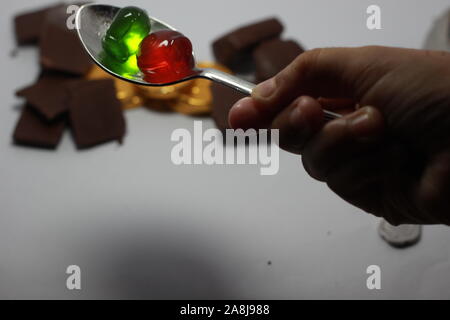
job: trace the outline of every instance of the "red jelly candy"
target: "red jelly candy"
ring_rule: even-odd
[[[180,33],[172,30],[157,31],[147,36],[141,43],[137,58],[139,68],[144,74],[144,80],[150,83],[163,83],[174,82],[192,74],[195,66],[194,58],[192,52],[192,45],[189,39]]]

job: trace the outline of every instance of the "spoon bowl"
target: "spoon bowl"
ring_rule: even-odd
[[[80,39],[86,51],[97,65],[110,74],[123,80],[146,86],[164,86],[191,79],[198,75],[201,70],[194,70],[190,76],[171,83],[150,83],[144,80],[144,75],[139,71],[132,73],[120,73],[105,64],[104,61],[105,54],[102,47],[102,40],[118,12],[121,8],[109,5],[93,4],[88,4],[82,6],[78,11],[76,17],[76,28]],[[155,18],[150,17],[152,31],[171,30],[177,31],[176,29],[165,23]]]
[[[106,33],[118,12],[121,8],[109,5],[97,4],[85,4],[77,11],[76,18],[76,29],[81,42],[87,52],[96,64],[105,71],[113,76],[132,83],[143,86],[164,86],[171,85],[196,78],[205,78],[223,84],[250,96],[255,84],[224,72],[215,69],[205,68],[194,68],[188,76],[172,82],[162,83],[151,83],[144,80],[144,74],[138,70],[134,72],[118,72],[116,68],[112,68],[110,64],[105,63],[105,54],[102,47],[102,41]],[[176,31],[176,29],[161,20],[149,16],[151,23],[151,32],[163,30],[172,30]],[[339,117],[341,115],[324,110],[325,118],[329,120]]]

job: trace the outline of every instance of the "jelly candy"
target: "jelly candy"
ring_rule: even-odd
[[[139,48],[141,42],[150,32],[151,27],[150,20],[145,11],[136,7],[129,6],[121,9],[119,11],[116,15],[105,36],[102,43],[104,51],[109,55],[122,63],[127,61],[131,55],[136,54]]]
[[[121,76],[127,78],[132,78],[135,74],[139,72],[139,67],[138,69],[136,55],[132,55],[124,62],[120,62],[111,56],[104,52],[103,51],[99,57],[100,63],[108,69]]]
[[[177,31],[167,30],[161,30],[148,35],[141,43],[137,56],[137,61],[139,69],[144,73],[144,80],[151,83],[167,83],[176,81],[192,74],[195,64],[192,49],[192,45],[189,39]]]

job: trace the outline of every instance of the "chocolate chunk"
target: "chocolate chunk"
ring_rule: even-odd
[[[28,87],[22,89],[16,92],[16,95],[22,97],[26,98],[28,104],[32,107],[48,120],[53,120],[62,114],[68,111],[68,92],[66,84],[70,81],[73,81],[75,78],[62,73],[44,72],[36,83]]]
[[[41,117],[37,112],[33,110],[30,106],[26,105],[23,109],[19,120],[14,131],[13,136],[14,142],[17,144],[51,149],[55,149],[59,142],[63,133],[65,125],[65,118],[58,118],[58,120],[50,122]]]
[[[55,70],[79,75],[83,75],[88,72],[93,63],[88,55],[85,51],[77,35],[76,30],[68,30],[66,23],[68,17],[65,7],[50,10],[47,15],[44,25],[42,29],[40,45],[40,60],[43,67],[47,69]]]
[[[234,103],[241,99],[245,97],[245,95],[235,90],[225,86],[218,83],[213,82],[211,86],[212,93],[213,97],[212,112],[212,116],[218,128],[223,131],[230,128],[228,122],[228,114],[230,110]]]
[[[49,7],[46,7],[35,11],[18,14],[14,19],[15,34],[16,40],[18,45],[33,44],[37,43],[39,41],[40,33],[49,10],[54,9],[63,5],[60,4]]]
[[[279,39],[275,39],[262,43],[254,50],[253,55],[256,72],[256,81],[261,82],[274,76],[288,65],[299,55],[304,52],[303,48],[296,42],[291,40],[286,41]]]
[[[231,32],[217,39],[212,45],[214,54],[218,62],[232,69],[236,69],[236,64],[240,64],[240,60],[244,60],[245,55],[248,55],[255,46],[262,42],[279,36],[283,30],[282,24],[276,18],[272,18],[242,27]]]
[[[69,108],[69,117],[76,145],[80,149],[88,148],[106,142],[116,140],[121,141],[125,133],[125,121],[120,102],[116,97],[114,81],[110,79],[103,79],[101,80],[81,80],[69,83],[68,85],[70,97]]]
[[[447,38],[449,41],[450,43],[450,9],[447,13]]]

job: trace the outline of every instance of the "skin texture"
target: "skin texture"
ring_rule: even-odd
[[[358,48],[332,48],[311,50],[302,54],[279,74],[256,87],[251,97],[238,101],[229,112],[229,123],[234,128],[271,128],[280,130],[280,147],[290,152],[301,154],[304,167],[313,178],[325,182],[335,193],[348,202],[395,225],[406,223],[419,224],[450,224],[450,53],[441,52],[370,46]],[[325,123],[323,119],[323,108],[344,114],[342,118]]]

